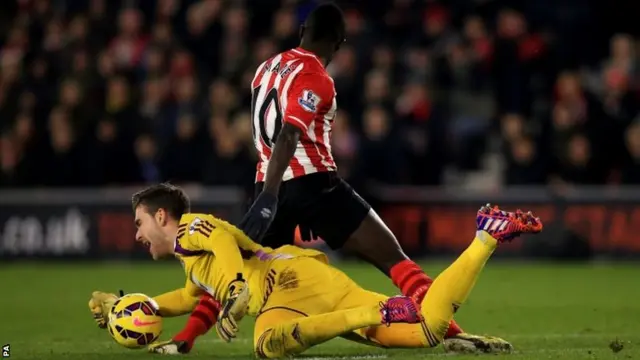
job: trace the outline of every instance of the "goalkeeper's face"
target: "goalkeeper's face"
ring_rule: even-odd
[[[157,212],[162,212],[162,214],[150,214],[144,206],[139,206],[135,212],[135,223],[137,228],[136,237],[136,241],[140,242],[148,247],[150,253],[155,260],[173,254],[173,244],[172,237],[167,235],[165,231],[166,223],[164,216],[164,211],[160,210]]]

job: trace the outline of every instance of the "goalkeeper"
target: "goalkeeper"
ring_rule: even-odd
[[[541,230],[542,224],[530,214],[510,213],[487,207],[480,208],[477,219],[478,233],[468,249],[436,279],[420,307],[409,297],[389,297],[362,289],[343,273],[327,264],[327,257],[319,251],[286,246],[274,250],[256,244],[234,226],[210,215],[189,213],[189,201],[183,191],[171,185],[162,184],[153,186],[134,195],[133,202],[137,231],[136,240],[147,244],[154,259],[173,254],[182,262],[187,279],[185,287],[156,297],[162,316],[169,317],[191,313],[186,328],[169,341],[153,344],[148,348],[152,352],[173,354],[190,352],[196,337],[205,333],[214,325],[219,336],[228,342],[237,335],[239,321],[246,315],[257,317],[254,334],[254,351],[261,357],[272,358],[298,354],[312,346],[339,336],[359,342],[386,347],[420,348],[437,346],[443,339],[455,311],[464,302],[483,266],[499,242],[508,241],[522,233],[533,233]],[[89,305],[99,325],[105,326],[108,312],[116,296],[95,291]],[[494,343],[511,346],[502,340]]]

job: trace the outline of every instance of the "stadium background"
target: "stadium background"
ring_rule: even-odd
[[[623,300],[640,295],[625,283],[637,282],[634,263],[619,264],[619,259],[636,257],[640,251],[640,91],[638,3],[632,1],[526,0],[379,0],[342,2],[347,17],[348,41],[328,68],[336,83],[339,110],[332,136],[333,150],[341,173],[375,206],[412,257],[450,257],[465,247],[473,231],[473,216],[479,205],[488,202],[536,210],[546,223],[545,235],[503,248],[497,256],[516,258],[491,265],[472,298],[470,309],[459,316],[473,330],[513,338],[523,358],[605,356],[606,344],[617,337],[637,343],[640,308]],[[186,187],[197,210],[211,212],[237,222],[251,200],[255,163],[249,114],[249,82],[257,65],[272,54],[297,45],[297,28],[315,2],[279,0],[19,0],[0,2],[0,271],[3,282],[0,339],[22,348],[28,358],[90,358],[95,350],[123,351],[103,344],[105,335],[82,330],[91,326],[82,307],[92,289],[158,292],[180,285],[180,269],[172,264],[143,264],[136,260],[149,258],[135,243],[129,196],[145,184],[168,180]],[[363,285],[391,293],[394,287],[370,266],[348,261],[340,264]],[[340,343],[318,351],[341,354],[363,351]],[[35,299],[39,293],[57,294],[49,302],[57,316],[53,316]],[[48,348],[30,347],[32,341],[48,345],[53,337],[43,324],[61,329]],[[434,275],[447,263],[431,259],[423,264]],[[41,317],[38,321],[20,321],[25,310]],[[83,333],[85,345],[78,347],[71,333]],[[251,350],[247,341],[233,350],[241,355]],[[522,262],[534,257],[553,258],[554,262]],[[527,326],[511,323],[518,315],[526,319]],[[551,325],[553,337],[540,337]],[[321,241],[299,245],[323,247]],[[542,343],[551,351],[539,353]],[[503,312],[493,309],[496,299]],[[219,353],[204,348],[201,354]]]

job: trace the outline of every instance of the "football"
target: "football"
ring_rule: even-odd
[[[123,296],[116,301],[109,314],[108,328],[111,335],[117,343],[127,348],[134,349],[141,348],[153,342],[160,336],[163,326],[162,317],[159,315],[157,303],[151,298],[143,294],[137,293],[131,293]]]

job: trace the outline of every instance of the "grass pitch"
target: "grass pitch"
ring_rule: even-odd
[[[488,264],[469,299],[455,317],[468,332],[489,334],[504,337],[513,343],[516,351],[504,359],[640,359],[640,267],[629,265],[598,264],[582,265],[535,264],[493,261]],[[0,267],[2,286],[0,301],[0,343],[11,345],[11,359],[67,359],[71,360],[152,359],[159,356],[120,347],[112,341],[107,332],[95,326],[86,306],[92,290],[139,292],[155,295],[181,286],[184,280],[180,264],[166,263],[43,264],[39,263],[5,264]],[[453,358],[441,349],[387,350],[368,347],[337,339],[309,350],[303,357],[329,359],[424,359]],[[252,321],[245,321],[240,337],[232,344],[221,343],[214,332],[201,337],[192,354],[187,357],[191,359],[252,359]],[[367,264],[345,263],[340,266],[364,287],[393,295],[395,290],[388,279]],[[167,338],[180,328],[186,318],[166,320],[163,338]],[[436,274],[447,264],[440,261],[423,263],[429,274]],[[610,349],[610,344],[617,339],[623,349],[616,353]],[[479,359],[474,355],[453,357],[463,359]]]

